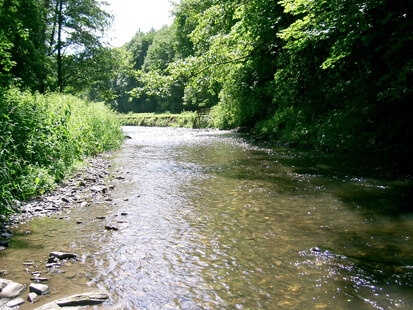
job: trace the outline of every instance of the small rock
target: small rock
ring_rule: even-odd
[[[104,193],[107,192],[108,188],[106,186],[102,185],[96,185],[91,187],[91,191],[96,192],[100,192]]]
[[[34,265],[34,261],[32,260],[27,261],[23,262],[23,265],[26,266],[33,266]]]
[[[48,264],[58,263],[59,259],[58,258],[54,256],[50,256],[47,261],[47,265]]]
[[[96,219],[100,219],[101,220],[107,218],[104,216],[97,216]]]
[[[83,221],[77,221],[76,224],[83,224]]]
[[[56,263],[47,263],[46,266],[46,268],[49,268],[60,267],[60,264]]]
[[[82,201],[80,205],[81,207],[85,207],[89,204],[85,201],[83,203]]]
[[[4,246],[0,246],[0,251],[4,251],[6,248]]]
[[[5,231],[7,232],[3,232],[1,235],[1,238],[7,239],[11,239],[13,235],[13,233],[11,232]]]
[[[6,307],[12,308],[15,307],[22,305],[24,303],[25,303],[24,299],[22,298],[18,298],[14,299],[10,301],[6,304]]]
[[[122,212],[121,215],[124,216],[128,215],[128,213],[124,212]]]
[[[39,301],[40,297],[35,292],[31,292],[28,294],[28,298],[27,298],[30,303],[34,303],[38,301]]]
[[[67,259],[77,258],[77,254],[70,253],[58,252],[52,252],[48,255],[51,257],[55,257],[60,260]]]
[[[0,275],[7,275],[7,270],[0,270]]]
[[[105,225],[105,229],[108,230],[118,231],[119,229],[116,227],[107,225],[106,227]]]
[[[37,277],[33,277],[29,279],[32,281],[36,281],[37,283],[41,282],[45,282],[49,280],[48,278]]]
[[[50,293],[49,288],[47,285],[35,283],[31,283],[29,286],[30,293],[31,292],[33,292],[39,295],[46,295]]]

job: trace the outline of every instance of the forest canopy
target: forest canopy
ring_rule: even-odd
[[[119,112],[176,112],[206,109],[210,112],[209,125],[218,128],[243,128],[264,138],[302,147],[309,147],[324,151],[351,152],[371,152],[408,158],[411,154],[412,120],[409,105],[412,100],[412,2],[407,0],[392,1],[388,0],[249,0],[182,0],[174,5],[172,25],[145,33],[139,31],[123,48],[109,48],[102,43],[101,36],[111,19],[100,2],[95,0],[1,0],[0,11],[2,26],[0,31],[1,75],[2,88],[17,81],[25,87],[38,91],[55,90],[86,95],[90,98],[104,100]]]

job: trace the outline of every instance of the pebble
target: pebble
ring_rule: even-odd
[[[36,281],[37,283],[41,282],[45,282],[49,280],[48,278],[37,277],[33,277],[29,279],[32,281]]]

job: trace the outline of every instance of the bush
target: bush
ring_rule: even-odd
[[[22,92],[17,89],[13,88],[0,95],[0,214],[7,214],[11,212],[13,199],[22,200],[34,195],[41,194],[53,188],[56,182],[60,181],[74,163],[84,157],[115,148],[121,144],[123,136],[116,116],[102,103],[86,102],[74,96],[52,93],[44,95]]]

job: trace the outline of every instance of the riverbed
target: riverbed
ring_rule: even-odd
[[[327,161],[291,149],[258,146],[234,132],[175,128],[130,127],[123,128],[130,139],[110,157],[111,167],[107,183],[114,188],[109,195],[88,205],[69,210],[64,215],[39,218],[18,227],[8,249],[0,253],[0,269],[7,269],[6,278],[22,283],[30,284],[28,273],[37,268],[48,274],[51,294],[34,305],[24,304],[20,309],[32,309],[57,298],[92,289],[108,292],[110,299],[105,305],[125,309],[413,309],[413,215],[410,211],[412,181],[367,176],[356,170],[347,174]],[[49,253],[57,250],[75,252],[79,258],[53,270],[44,270],[44,263]],[[30,258],[35,265],[29,268],[22,263]]]

